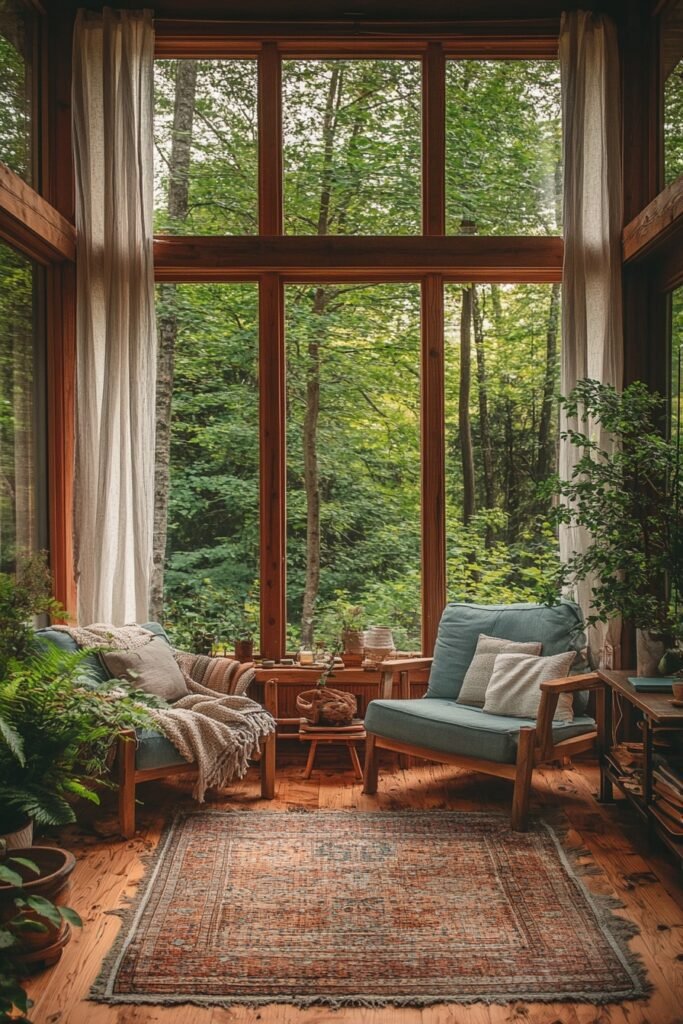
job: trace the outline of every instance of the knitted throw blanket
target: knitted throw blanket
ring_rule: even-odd
[[[202,803],[209,787],[223,787],[234,778],[242,778],[248,769],[249,759],[260,753],[263,740],[276,729],[274,719],[260,704],[244,696],[219,694],[194,680],[186,671],[183,652],[173,652],[190,692],[167,708],[147,708],[159,730],[176,748],[185,760],[197,764],[197,779],[193,792],[195,798]],[[69,633],[82,648],[107,647],[124,650],[132,650],[149,642],[156,634],[135,625],[116,627],[105,624],[95,624],[85,627],[55,627]]]

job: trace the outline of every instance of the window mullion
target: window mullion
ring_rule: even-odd
[[[422,341],[421,390],[421,516],[422,542],[422,651],[428,655],[433,651],[440,617],[446,601],[445,482],[444,358],[444,300],[443,277],[435,274],[426,276],[422,281],[421,337]]]

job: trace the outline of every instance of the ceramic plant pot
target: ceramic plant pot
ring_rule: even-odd
[[[360,630],[345,629],[342,633],[343,650],[345,654],[357,654],[362,655],[364,651],[365,641],[365,632]]]
[[[21,888],[0,881],[0,919],[12,930],[12,920],[19,912],[13,901],[18,896],[25,898],[36,896],[43,897],[56,904],[64,904],[68,891],[71,874],[75,866],[75,858],[70,852],[54,847],[33,846],[18,848],[12,854],[32,861],[40,870],[39,876],[24,866],[13,863],[12,868],[22,876],[23,884]],[[19,944],[12,947],[12,959],[23,965],[51,964],[56,962],[70,937],[70,928],[65,920],[54,921],[34,909],[22,909],[22,916],[33,918],[41,927],[39,931],[20,930],[15,933]]]
[[[253,661],[253,649],[254,647],[253,640],[237,640],[235,643],[235,659],[242,663]]]
[[[388,627],[378,626],[372,626],[366,631],[365,638],[365,654],[367,661],[377,664],[391,656],[395,650],[392,632]]]
[[[31,846],[33,841],[33,821],[27,817],[24,823],[14,830],[8,833],[0,834],[0,840],[4,840],[4,848],[8,850],[14,850]]]

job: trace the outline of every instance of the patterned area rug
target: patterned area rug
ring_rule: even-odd
[[[637,929],[613,913],[618,901],[590,894],[577,876],[586,852],[567,854],[549,826],[536,821],[525,834],[511,832],[507,817],[485,813],[436,812],[323,812],[303,813],[202,811],[178,816],[161,841],[134,905],[125,912],[123,928],[90,996],[109,1003],[190,1003],[216,1005],[286,1003],[298,1005],[421,1006],[439,1003],[534,1001],[579,1001],[599,1003],[639,998],[648,993],[643,971],[626,941]]]

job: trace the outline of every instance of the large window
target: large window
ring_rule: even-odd
[[[484,603],[537,598],[544,571],[552,569],[557,557],[555,537],[544,522],[545,505],[538,488],[556,468],[557,423],[556,414],[559,379],[560,331],[560,285],[469,284],[446,287],[445,371],[446,389],[446,468],[447,580],[449,597],[454,600],[476,600]]]
[[[338,630],[333,611],[340,600],[364,608],[368,621],[392,623],[396,641],[405,649],[420,647],[420,456],[419,429],[420,295],[416,285],[289,285],[286,298],[288,412],[287,465],[289,639],[294,645],[333,641]]]
[[[195,634],[207,629],[219,645],[228,646],[237,633],[250,626],[258,637],[259,468],[257,287],[253,285],[215,284],[183,285],[158,285],[157,308],[160,371],[157,392],[158,427],[157,436],[157,508],[163,512],[154,543],[165,557],[164,606],[160,600],[153,612],[164,615],[177,643],[194,645]]]
[[[478,233],[486,235],[550,235],[562,233],[562,172],[560,86],[557,61],[452,60],[447,62],[446,83],[447,149],[446,153],[447,195],[447,226],[449,233]]]
[[[418,61],[364,60],[301,61],[284,61],[283,70],[284,156],[284,194],[286,231],[292,234],[344,235],[348,234],[389,235],[419,233],[421,216],[420,129],[420,65]]]
[[[291,27],[285,38],[215,38],[215,60],[184,42],[181,60],[164,39],[156,76],[156,225],[165,237],[157,249],[160,337],[174,324],[175,360],[171,405],[159,417],[171,423],[165,573],[155,594],[171,619],[197,588],[218,589],[221,602],[260,605],[261,653],[278,657],[302,644],[330,643],[339,633],[339,604],[363,604],[366,622],[391,626],[400,649],[430,651],[446,596],[506,600],[531,596],[553,554],[554,539],[541,527],[537,484],[554,469],[561,266],[562,184],[557,40],[534,40],[531,51],[497,52],[495,40],[459,54],[455,36],[443,45],[418,29],[405,36],[371,34],[358,47],[342,37],[317,44]],[[169,385],[168,364],[161,359],[160,381]],[[463,358],[469,337],[469,379]],[[465,436],[473,454],[467,469]]]
[[[666,7],[663,17],[661,29],[661,67],[663,83],[663,139],[664,161],[664,184],[668,185],[683,173],[683,2],[678,0]]]
[[[33,81],[34,39],[36,28],[36,17],[22,0],[3,0],[0,4],[0,160],[29,183],[33,183],[33,134],[32,130],[34,85]]]
[[[37,314],[41,304],[37,300],[38,270],[30,261],[5,244],[0,244],[0,571],[12,572],[18,556],[34,551],[45,541],[44,496],[41,485],[44,475],[42,460],[43,425],[39,417],[44,409],[43,334]]]

